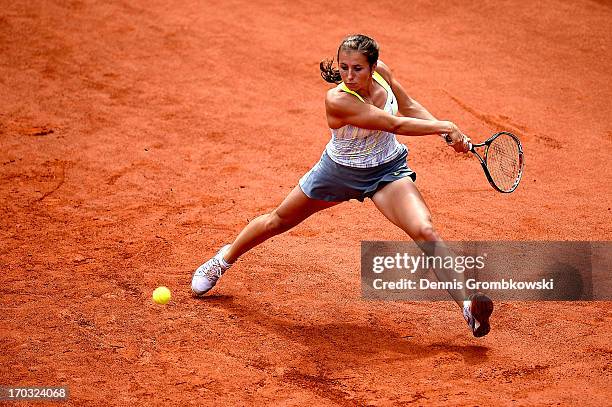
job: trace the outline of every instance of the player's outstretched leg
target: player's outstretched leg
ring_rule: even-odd
[[[408,178],[403,178],[386,185],[373,196],[372,200],[384,216],[407,233],[428,255],[445,257],[453,254],[445,244],[433,227],[430,212],[414,183]],[[465,289],[464,275],[460,274],[449,275],[447,270],[433,269],[439,281],[451,281],[455,279],[462,282],[463,288],[450,290],[449,293],[462,310],[465,318],[474,335],[478,337],[486,335],[490,331],[489,318],[493,310],[493,303],[485,294],[474,294],[468,298]]]
[[[296,186],[276,209],[269,213],[259,216],[251,221],[239,234],[231,245],[223,246],[216,255],[196,269],[192,279],[192,291],[197,295],[203,295],[215,286],[220,277],[229,269],[235,260],[248,251],[268,239],[289,230],[316,212],[333,206],[339,203],[312,199],[305,195],[299,186]]]

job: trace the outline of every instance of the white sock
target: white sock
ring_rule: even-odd
[[[229,263],[225,260],[223,256],[227,251],[227,249],[219,253],[219,254],[217,257],[221,266],[226,270],[230,268],[233,263]]]
[[[219,261],[222,267],[227,270],[228,269],[229,269],[232,264],[233,263],[229,263],[222,257],[224,256],[220,256],[220,257]]]

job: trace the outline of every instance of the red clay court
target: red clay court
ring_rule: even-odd
[[[345,203],[325,211],[248,253],[230,270],[210,296],[195,300],[190,293],[191,272],[237,234],[251,218],[273,209],[320,156],[330,136],[325,120],[324,95],[329,86],[319,77],[319,60],[334,55],[339,41],[348,33],[363,32],[379,40],[382,58],[411,95],[438,117],[454,121],[477,142],[502,129],[521,136],[526,154],[526,173],[516,193],[500,195],[489,187],[476,160],[455,154],[437,137],[398,138],[410,147],[409,165],[419,174],[417,184],[430,207],[436,227],[446,240],[612,240],[611,97],[612,5],[604,0],[487,1],[458,5],[454,2],[202,1],[4,1],[0,8],[0,264],[2,268],[0,351],[0,385],[69,386],[69,405],[450,405],[606,405],[612,397],[611,302],[497,302],[489,336],[473,339],[454,302],[367,302],[360,297],[360,241],[407,239],[377,211],[371,201]],[[169,286],[174,297],[166,307],[151,303],[151,292],[159,285]]]

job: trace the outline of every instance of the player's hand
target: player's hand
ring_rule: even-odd
[[[470,138],[465,135],[462,135],[462,138],[460,142],[457,142],[451,145],[457,153],[466,153],[470,151],[470,145],[471,141]]]
[[[468,152],[471,140],[465,134],[464,135],[454,123],[453,128],[451,132],[447,134],[446,138],[447,144],[449,144],[455,151],[459,153],[463,153]]]

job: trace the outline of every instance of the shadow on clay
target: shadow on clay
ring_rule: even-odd
[[[210,295],[198,299],[209,304],[222,307],[237,317],[235,321],[246,329],[250,326],[257,326],[286,339],[310,348],[309,356],[321,362],[344,364],[363,364],[366,360],[375,363],[386,363],[402,359],[429,358],[438,356],[453,357],[458,354],[466,364],[474,365],[486,362],[489,348],[482,345],[458,345],[436,342],[426,343],[426,338],[419,343],[412,341],[412,337],[403,336],[383,326],[373,326],[366,323],[344,322],[325,324],[298,322],[285,315],[281,316],[275,315],[270,307],[254,302],[246,305],[235,300],[234,296],[220,295]],[[470,335],[467,329],[464,335]],[[456,338],[449,338],[450,343]]]

